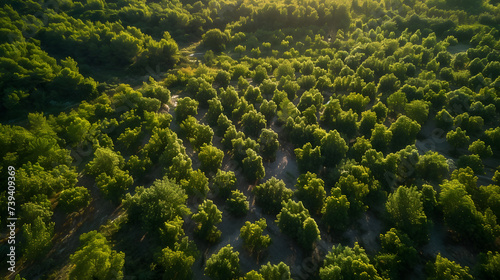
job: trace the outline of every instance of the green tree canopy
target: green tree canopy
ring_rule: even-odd
[[[162,250],[159,259],[159,263],[164,269],[163,279],[165,280],[169,279],[176,280],[187,280],[192,279],[192,267],[195,261],[194,257],[189,255],[184,252],[179,250],[177,251],[170,249],[172,248],[167,247]]]
[[[293,191],[287,188],[283,180],[279,180],[273,177],[265,182],[254,187],[253,192],[256,196],[256,203],[262,208],[265,213],[275,214],[280,211],[282,202],[288,201],[293,195]]]
[[[50,248],[52,244],[52,240],[54,233],[54,222],[45,223],[42,217],[37,217],[32,223],[28,223],[23,225],[22,229],[23,237],[22,247],[23,251],[23,255],[26,259],[30,261],[39,260],[47,253]]]
[[[324,180],[317,178],[317,174],[308,172],[305,174],[301,174],[297,180],[296,186],[297,190],[295,194],[299,200],[303,202],[305,206],[311,213],[316,214],[320,212],[323,206],[323,201],[326,195],[326,192],[324,188]]]
[[[205,274],[214,280],[226,280],[237,279],[240,273],[239,252],[234,252],[233,247],[228,244],[224,247],[221,248],[218,252],[213,254],[207,261],[205,269]]]
[[[246,177],[249,182],[254,183],[265,177],[265,169],[262,162],[262,157],[258,155],[255,151],[250,148],[246,150],[246,154],[247,156],[243,159],[242,163],[243,171]]]
[[[111,248],[109,241],[101,234],[95,231],[82,234],[80,237],[81,246],[75,253],[70,256],[70,261],[72,265],[69,278],[74,279],[123,279],[123,270],[125,254],[122,252],[117,252]]]
[[[183,189],[173,182],[166,178],[162,180],[156,180],[149,188],[137,187],[134,195],[127,194],[123,203],[126,210],[128,211],[129,217],[132,221],[142,223],[147,229],[157,229],[159,224],[162,224],[167,221],[171,220],[177,216],[181,216],[190,214],[190,210],[186,206],[187,195]]]
[[[406,116],[401,116],[393,123],[392,123],[389,129],[392,133],[392,146],[395,150],[399,150],[407,145],[411,145],[414,144],[417,135],[420,130],[421,126],[417,122],[412,120]]]
[[[262,218],[254,223],[246,221],[244,226],[240,230],[240,236],[243,240],[244,245],[251,253],[255,253],[258,255],[269,246],[271,242],[271,238],[267,235],[263,235],[263,232],[267,227],[266,219]]]
[[[236,189],[237,183],[237,179],[234,172],[232,171],[226,171],[218,170],[213,180],[213,186],[212,184],[213,192],[214,192],[219,196],[224,198],[228,197],[233,190]]]
[[[232,190],[230,196],[226,202],[227,210],[233,215],[237,217],[239,217],[243,216],[248,212],[249,208],[249,203],[246,196],[240,191],[238,190]]]
[[[200,237],[212,243],[217,241],[221,235],[221,231],[216,228],[216,225],[222,222],[222,213],[212,201],[207,199],[203,203],[199,205],[197,213],[193,214],[192,218],[197,224],[195,231]]]
[[[260,150],[261,154],[265,160],[272,161],[276,160],[276,154],[279,148],[280,144],[278,140],[278,134],[271,129],[262,129],[260,135],[258,139],[258,142],[260,146]]]
[[[58,205],[65,211],[69,213],[76,211],[78,211],[83,208],[87,207],[90,203],[91,199],[90,193],[88,189],[80,186],[81,187],[75,187],[67,189],[62,191],[59,197],[59,201]]]
[[[229,37],[227,34],[216,28],[215,29],[211,29],[209,30],[204,34],[202,38],[202,42],[205,47],[214,51],[215,52],[220,52],[224,50],[229,39]]]
[[[416,187],[409,187],[400,186],[395,192],[389,195],[386,204],[386,209],[389,214],[392,225],[393,224],[399,229],[408,234],[412,238],[420,242],[424,242],[428,240],[427,218],[423,210],[423,204],[421,198],[421,194]]]
[[[341,231],[346,228],[350,221],[349,215],[350,203],[345,195],[341,195],[341,190],[338,188],[333,188],[331,191],[331,196],[326,197],[321,213],[323,214],[322,219],[323,223],[327,226],[329,230],[337,230]]]
[[[337,130],[330,130],[321,140],[321,154],[324,158],[324,162],[325,166],[329,167],[333,167],[337,165],[345,156],[347,152],[348,148],[346,142],[340,135]]]
[[[198,153],[198,157],[201,163],[200,169],[206,173],[207,175],[211,173],[216,173],[218,169],[220,169],[224,155],[224,152],[213,146],[204,145],[200,148],[200,152]]]
[[[259,271],[259,272],[262,276],[262,279],[269,280],[290,280],[292,279],[290,270],[289,266],[282,262],[278,264],[273,265],[269,262],[266,264],[262,265]]]
[[[331,247],[333,249],[327,253],[323,266],[320,269],[319,277],[323,280],[345,279],[347,280],[356,279],[375,279],[379,280],[383,279],[379,275],[377,270],[370,262],[369,258],[362,247],[361,248],[356,241],[353,248],[346,246],[345,247],[341,245]]]
[[[451,261],[446,258],[442,257],[440,252],[436,257],[434,264],[429,268],[429,272],[430,276],[428,279],[434,280],[443,279],[447,280],[450,279],[462,279],[466,280],[469,279],[473,279],[472,275],[469,274],[469,268],[460,266],[460,265],[453,261]]]

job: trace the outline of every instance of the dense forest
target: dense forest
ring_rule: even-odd
[[[1,277],[8,279],[210,279],[214,280],[397,279],[500,279],[500,122],[500,0],[24,0],[2,0],[0,14],[0,230]]]

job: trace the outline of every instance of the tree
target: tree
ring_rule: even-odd
[[[475,174],[484,174],[484,167],[483,163],[481,159],[478,155],[474,154],[472,155],[466,155],[460,156],[459,160],[457,162],[457,167],[460,168],[464,168],[469,167],[473,170]]]
[[[267,69],[261,65],[259,65],[255,68],[255,72],[253,76],[253,81],[258,84],[262,83],[264,80],[268,78]]]
[[[245,134],[251,136],[258,137],[258,136],[262,129],[266,127],[266,119],[264,115],[259,112],[255,111],[257,110],[253,110],[244,114],[242,117],[242,122],[243,130]]]
[[[233,111],[238,105],[239,101],[239,97],[237,92],[236,91],[232,86],[228,86],[224,91],[224,89],[220,90],[220,93],[219,98],[224,109],[224,113],[229,116],[230,116]]]
[[[216,28],[215,29],[211,29],[206,32],[202,37],[202,44],[207,48],[214,51],[215,52],[219,52],[224,51],[229,40],[229,36],[227,34]]]
[[[87,188],[79,186],[80,187],[75,187],[64,190],[61,193],[58,200],[58,204],[65,212],[69,213],[74,212],[86,207],[90,204],[91,198],[89,190]]]
[[[378,84],[377,91],[383,93],[383,94],[388,93],[392,93],[396,91],[399,87],[400,86],[400,82],[396,76],[392,73],[391,74],[387,74],[381,77]]]
[[[240,230],[240,236],[243,240],[244,246],[249,250],[251,254],[256,253],[258,257],[259,254],[269,246],[271,242],[271,238],[267,235],[263,235],[263,232],[267,227],[266,219],[262,218],[254,223],[246,221],[244,226]]]
[[[238,190],[233,190],[235,191],[231,191],[231,194],[229,198],[226,202],[226,206],[230,214],[235,215],[233,216],[240,217],[245,216],[249,209],[249,203],[246,196],[241,192]]]
[[[214,79],[214,82],[218,84],[221,88],[226,88],[229,84],[231,80],[231,74],[228,72],[224,70],[219,70],[216,75]]]
[[[246,138],[244,137],[244,133],[241,133],[242,137],[234,138],[236,139],[231,140],[232,144],[232,150],[233,158],[239,163],[241,163],[246,156],[246,152],[248,148],[256,152],[258,152],[260,147],[260,145],[254,140],[250,138]]]
[[[33,224],[36,218],[40,217],[44,223],[48,223],[52,220],[53,212],[51,207],[51,203],[48,199],[47,196],[43,194],[33,196],[30,200],[33,202],[26,202],[21,205],[20,218],[23,223],[31,223]],[[8,205],[6,200],[4,205]]]
[[[240,273],[239,256],[239,252],[233,252],[233,247],[228,244],[224,247],[219,250],[217,254],[213,254],[207,261],[205,269],[205,274],[209,277],[214,280],[228,280],[237,279]]]
[[[278,84],[272,80],[270,79],[265,79],[259,87],[262,94],[266,99],[272,98],[277,89]]]
[[[297,106],[298,109],[302,112],[306,109],[314,105],[316,108],[320,108],[323,103],[323,97],[321,93],[316,89],[312,89],[314,90],[309,90],[303,93]]]
[[[217,120],[217,124],[216,135],[220,137],[223,137],[224,135],[231,126],[233,125],[231,120],[225,115],[224,114],[220,114]]]
[[[478,155],[479,157],[483,159],[486,158],[491,157],[493,154],[492,150],[490,146],[485,144],[486,143],[480,140],[477,140],[470,144],[468,149],[470,153]]]
[[[428,103],[422,100],[414,100],[409,103],[407,103],[405,107],[405,111],[407,116],[421,125],[423,125],[427,119],[428,117],[429,111],[429,107]]]
[[[375,259],[377,269],[382,272],[380,273],[389,279],[399,279],[404,275],[403,272],[411,272],[412,268],[416,263],[418,259],[416,250],[413,246],[412,240],[405,234],[396,230],[395,228],[392,228],[384,234],[380,234],[381,246],[382,247]]]
[[[324,161],[325,166],[329,167],[333,167],[337,165],[345,156],[347,152],[348,148],[346,142],[340,135],[337,130],[330,130],[321,140],[321,156],[323,156],[325,160]]]
[[[222,151],[217,148],[213,146],[210,146],[206,144],[202,146],[198,155],[201,164],[200,169],[207,174],[212,173],[216,173],[218,169],[220,169],[224,155],[223,151]]]
[[[175,114],[177,119],[177,123],[179,123],[179,124],[183,121],[189,116],[196,116],[197,114],[198,107],[199,103],[195,100],[188,97],[186,97],[178,99],[177,104],[175,108]]]
[[[262,209],[264,213],[272,214],[276,214],[280,211],[282,202],[288,201],[292,197],[293,191],[287,188],[283,180],[279,180],[273,177],[261,184],[254,187],[253,192],[256,197],[256,202]]]
[[[222,221],[222,213],[213,202],[213,201],[206,199],[203,203],[199,205],[197,213],[193,214],[192,218],[197,224],[195,231],[200,237],[212,243],[216,242],[219,238],[222,232],[215,227]]]
[[[241,58],[242,53],[246,51],[246,46],[238,45],[234,48],[234,50],[235,52],[240,54],[239,55]]]
[[[450,114],[446,109],[443,109],[437,113],[435,118],[436,122],[436,126],[442,129],[448,131],[446,130],[450,129],[453,124],[453,118]]]
[[[147,229],[152,230],[158,229],[158,225],[162,224],[167,221],[171,220],[177,216],[189,215],[190,211],[186,204],[187,196],[184,190],[176,184],[168,179],[164,178],[163,180],[156,180],[151,187],[147,188],[141,187],[137,187],[133,196],[128,193],[123,203],[124,208],[127,210],[130,220],[134,222],[139,222],[144,225]]]
[[[387,99],[387,107],[390,109],[388,110],[396,115],[397,115],[403,111],[404,110],[407,103],[407,98],[405,93],[401,91],[397,91],[396,93],[390,95]]]
[[[52,238],[54,234],[54,223],[52,222],[46,224],[41,217],[37,217],[32,223],[28,223],[24,224],[22,228],[23,238],[23,256],[29,261],[39,260],[41,258],[47,253],[50,248],[52,244]]]
[[[466,135],[466,131],[461,129],[460,127],[457,127],[456,130],[449,131],[446,136],[446,139],[455,150],[468,144],[469,143],[470,137]]]
[[[316,214],[320,212],[323,206],[323,201],[326,195],[326,191],[324,189],[324,180],[317,178],[317,174],[308,172],[305,174],[301,174],[297,180],[295,187],[297,188],[296,195],[299,200],[303,202],[305,206],[311,213]]]
[[[480,273],[484,280],[485,279],[490,279],[492,280],[497,278],[500,274],[500,253],[497,252],[493,253],[492,251],[488,251],[486,254],[482,253],[480,255],[480,264],[479,269]]]
[[[442,155],[436,152],[429,151],[420,157],[416,165],[417,170],[419,175],[423,178],[427,180],[433,180],[438,182],[447,176],[449,172],[449,167],[446,158]]]
[[[439,197],[439,203],[442,208],[445,222],[451,229],[466,237],[473,238],[476,240],[487,237],[484,236],[483,217],[477,210],[471,197],[467,192],[465,186],[457,180],[453,180],[447,181],[440,185],[441,189]]]
[[[197,124],[199,125],[196,125],[194,130],[195,130],[192,137],[189,137],[189,140],[192,145],[194,150],[199,150],[204,144],[211,145],[214,134],[214,133],[211,127],[207,125]]]
[[[278,105],[272,100],[269,101],[264,99],[259,109],[261,114],[262,113],[265,117],[266,121],[270,124],[272,120],[276,115]]]
[[[189,255],[182,251],[178,250],[173,250],[168,247],[162,250],[159,259],[158,263],[165,269],[163,276],[164,280],[170,279],[174,280],[187,280],[192,279],[192,267],[195,261],[194,257]]]
[[[96,179],[96,183],[97,187],[101,190],[105,197],[112,200],[117,203],[121,201],[126,192],[133,184],[133,178],[129,175],[128,171],[124,171],[120,169],[116,168],[111,176],[105,173],[101,173]]]
[[[341,111],[342,111],[339,100],[332,97],[331,97],[329,101],[324,106],[323,112],[321,113],[320,117],[320,121],[326,125],[327,127],[331,127],[334,125],[337,118]]]
[[[207,82],[205,79],[201,78],[198,79],[202,79],[201,80],[198,87],[195,92],[195,98],[199,103],[200,107],[204,108],[208,108],[209,103],[207,102],[213,98],[217,98],[217,91],[212,87],[211,83]]]
[[[233,140],[242,139],[246,136],[245,135],[242,131],[237,131],[235,126],[234,125],[230,125],[224,134],[223,138],[222,138],[221,142],[226,150],[230,150],[234,149],[233,144]]]
[[[69,276],[70,279],[97,279],[101,280],[110,279],[123,279],[123,270],[125,254],[111,249],[111,245],[102,234],[95,231],[91,231],[80,236],[80,240],[81,246],[75,253],[70,256],[71,270]]]
[[[394,150],[398,150],[408,145],[414,144],[417,135],[420,130],[421,126],[417,122],[412,120],[406,116],[402,115],[393,123],[392,123],[389,129],[392,133],[392,139],[391,144]]]
[[[183,229],[184,221],[182,217],[177,216],[171,220],[164,223],[160,230],[160,234],[162,241],[169,248],[174,249],[178,246],[182,236],[185,234]]]
[[[358,114],[361,114],[364,110],[367,104],[369,103],[370,99],[369,97],[364,97],[362,94],[350,92],[349,95],[344,95],[342,98],[342,104],[343,110],[347,110],[351,109]]]
[[[211,126],[215,126],[217,123],[219,116],[222,114],[223,110],[222,104],[218,98],[213,98],[209,100],[208,101],[208,110],[206,115],[207,123]]]
[[[391,221],[396,227],[406,233],[412,238],[420,243],[427,241],[428,237],[427,222],[427,218],[423,210],[423,204],[421,198],[421,193],[414,187],[407,188],[401,185],[395,192],[389,195],[386,204],[386,209],[390,217]]]
[[[302,202],[295,202],[289,199],[286,203],[282,203],[283,206],[281,212],[277,216],[277,223],[281,231],[299,242],[302,247],[307,250],[311,250],[314,242],[320,239],[319,230],[314,220],[310,218],[309,211],[303,206]]]
[[[469,267],[463,267],[453,261],[448,260],[447,258],[442,257],[439,252],[434,263],[428,267],[430,277],[427,279],[434,280],[442,279],[446,280],[457,279],[462,279],[466,280],[469,279],[473,279],[472,275],[469,274]]]
[[[246,91],[244,95],[245,100],[251,104],[261,103],[263,99],[259,88],[257,87],[249,86]]]
[[[287,76],[293,79],[294,77],[295,79],[295,70],[290,63],[286,62],[279,64],[278,68],[275,69],[274,74],[277,80],[279,80],[283,77],[287,77]]]
[[[363,248],[359,246],[357,242],[355,242],[353,247],[339,245],[337,246],[333,246],[331,251],[329,251],[325,257],[324,263],[320,270],[319,275],[322,280],[344,279],[348,280],[355,279],[371,279],[382,280],[374,266],[370,264],[370,260]]]
[[[360,120],[359,130],[361,134],[367,137],[371,137],[371,132],[377,122],[377,117],[376,113],[370,110],[369,110],[362,112],[361,121]]]
[[[167,87],[163,87],[160,83],[156,82],[151,76],[148,81],[149,83],[144,82],[142,87],[140,90],[144,97],[148,97],[153,98],[160,100],[162,104],[168,104],[170,100],[171,96],[171,92],[170,91]]]
[[[236,188],[237,184],[237,180],[234,172],[230,171],[225,172],[227,171],[218,170],[214,178],[212,187],[214,192],[219,196],[223,198],[227,198],[234,189]]]
[[[314,247],[313,247],[315,242],[320,239],[320,231],[314,219],[310,217],[308,217],[303,223],[302,228],[302,232],[299,241],[302,247],[308,251],[312,251]]]
[[[369,139],[365,139],[365,137],[363,136],[361,137],[356,138],[356,141],[349,150],[349,157],[352,158],[358,162],[361,162],[362,158],[366,151],[372,149],[372,145]]]
[[[166,169],[166,176],[176,182],[179,182],[184,179],[184,180],[188,180],[190,177],[192,170],[192,162],[188,155],[184,153],[183,154],[179,154],[172,159],[171,161],[171,165],[167,168]]]
[[[351,213],[358,213],[367,207],[364,204],[364,199],[370,193],[370,188],[368,184],[364,182],[362,182],[352,175],[345,173],[340,177],[339,181],[335,184],[335,188],[339,188],[342,193],[346,195],[350,203]]]
[[[273,265],[269,262],[266,264],[261,266],[259,272],[262,276],[262,279],[269,280],[292,280],[291,275],[290,268],[285,263],[281,262],[278,264]]]
[[[260,150],[261,154],[265,160],[272,161],[274,161],[276,157],[276,152],[278,151],[279,147],[278,134],[271,129],[262,129],[260,135],[258,139],[258,142],[260,146]]]
[[[257,153],[253,150],[249,148],[245,151],[247,156],[242,161],[243,172],[249,182],[254,183],[265,177],[265,169],[262,163],[262,157],[257,155]]]
[[[424,212],[425,212],[426,216],[431,217],[435,214],[437,206],[437,201],[436,196],[437,198],[437,193],[434,189],[432,185],[424,184],[421,191],[422,195],[422,200]]]
[[[346,135],[347,139],[352,139],[357,134],[358,124],[358,114],[356,113],[351,109],[348,110],[350,111],[341,111],[336,121],[336,127],[338,128],[339,132],[343,133]]]
[[[474,171],[470,167],[466,167],[464,168],[459,168],[454,170],[451,175],[451,180],[456,180],[465,186],[466,192],[475,198],[476,196],[477,198],[478,190],[477,185],[478,177],[474,175]]]
[[[392,131],[387,128],[384,124],[375,124],[375,125],[371,133],[371,136],[370,140],[372,147],[378,151],[385,152],[387,149],[392,139]]]
[[[124,162],[123,157],[119,154],[108,148],[104,148],[100,147],[95,151],[93,160],[88,163],[86,169],[87,173],[96,176],[102,173],[104,173],[108,175],[112,175],[117,168],[123,166]]]
[[[198,198],[205,198],[209,190],[209,180],[202,171],[198,170],[192,171],[192,169],[186,179],[181,179],[179,183],[181,187],[185,190],[188,195],[197,197]]]
[[[314,148],[313,149],[311,143],[307,142],[302,148],[298,148],[294,150],[296,157],[299,170],[303,173],[310,171],[313,172],[317,172],[323,163],[323,159],[321,155],[321,151],[319,146]]]
[[[248,280],[265,280],[263,276],[259,273],[254,270],[251,271],[250,271],[242,278],[239,279]]]
[[[341,195],[341,190],[338,188],[333,188],[331,192],[331,196],[326,198],[321,212],[323,214],[322,219],[323,223],[327,226],[329,231],[332,230],[337,230],[341,231],[346,228],[350,221],[349,215],[350,203],[345,195]]]
[[[382,102],[378,102],[372,107],[372,111],[373,111],[376,113],[377,117],[377,122],[379,123],[383,123],[385,120],[387,116],[388,109]]]

